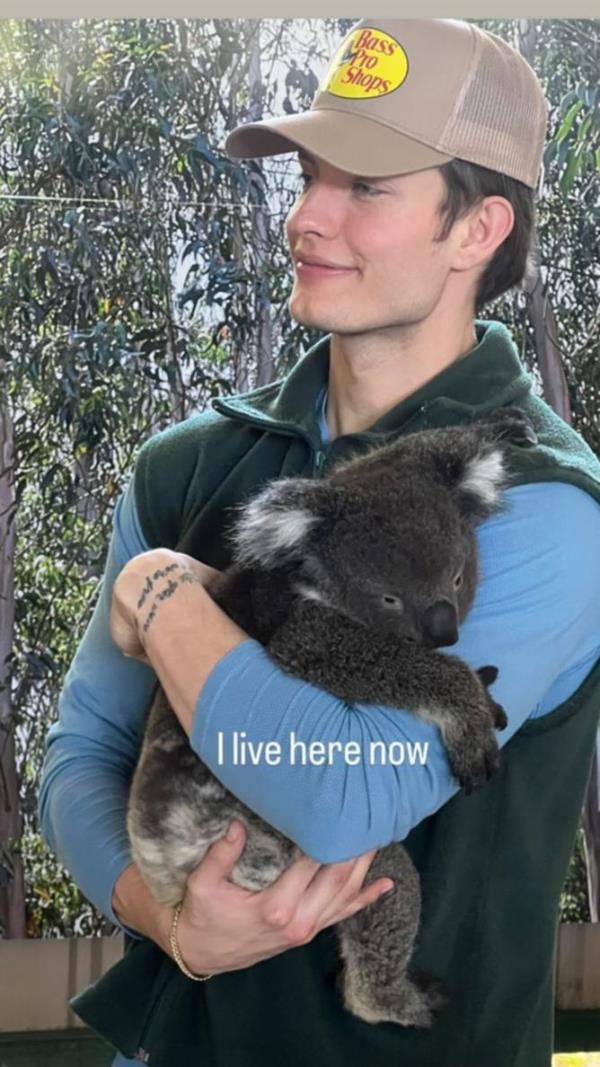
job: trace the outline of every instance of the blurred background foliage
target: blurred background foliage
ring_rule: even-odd
[[[3,461],[5,607],[0,629],[10,639],[0,714],[1,785],[10,810],[0,827],[0,927],[7,936],[54,936],[108,932],[108,924],[83,898],[39,837],[36,796],[46,732],[55,716],[61,681],[89,616],[106,554],[112,509],[131,472],[136,450],[149,434],[204,407],[213,396],[261,385],[286,372],[318,335],[291,321],[286,304],[292,274],[283,229],[284,217],[299,189],[295,156],[235,163],[221,151],[226,132],[240,122],[307,109],[330,56],[354,20],[77,19],[0,21],[0,425]],[[550,103],[549,134],[538,211],[541,282],[545,306],[552,307],[574,425],[598,453],[599,315],[598,207],[600,199],[600,20],[475,20],[512,43],[527,32],[535,66]],[[528,298],[514,291],[487,308],[486,317],[502,319],[513,332],[523,359],[541,387]],[[586,919],[585,867],[578,844],[564,898],[564,918]],[[7,546],[16,534],[13,569]]]

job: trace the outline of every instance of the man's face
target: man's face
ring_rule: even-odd
[[[357,178],[299,150],[303,187],[287,218],[286,233],[294,263],[294,284],[289,303],[291,317],[305,325],[340,334],[360,333],[396,325],[416,324],[427,318],[436,307],[448,281],[453,246],[451,240],[433,243],[441,225],[438,209],[446,189],[438,168],[390,178]],[[344,268],[340,270],[301,266],[304,257],[324,260]]]

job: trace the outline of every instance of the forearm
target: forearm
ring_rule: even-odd
[[[405,837],[413,825],[440,806],[459,788],[452,778],[437,728],[405,711],[367,705],[354,707],[325,691],[281,671],[258,642],[250,641],[233,649],[214,669],[201,692],[190,738],[191,746],[227,788],[266,820],[297,843],[304,852],[321,863],[339,862]],[[267,761],[266,744],[273,744],[274,760]],[[409,751],[417,756],[411,765]]]
[[[155,579],[156,574],[163,575],[172,557],[160,552],[149,554],[146,574],[154,584],[154,588],[138,612],[139,630],[146,654],[186,734],[191,734],[198,697],[214,667],[230,651],[248,639],[248,635],[227,616],[212,600],[199,581],[185,581],[185,571],[176,568],[164,578]],[[172,587],[173,593],[162,600],[157,599],[161,592]]]
[[[107,767],[94,744],[71,746],[70,740],[60,736],[54,739],[45,760],[40,791],[39,814],[43,836],[58,859],[90,902],[111,921],[120,922],[112,907],[112,896],[115,883],[132,860],[125,824],[129,778],[125,770]]]
[[[158,903],[142,879],[136,863],[131,863],[123,872],[115,883],[111,902],[113,911],[121,924],[130,930],[135,931],[154,941],[166,954],[170,955],[169,935],[174,911],[169,907]]]

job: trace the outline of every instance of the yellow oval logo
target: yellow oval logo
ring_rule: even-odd
[[[336,96],[348,98],[363,98],[376,97],[393,91],[403,83],[408,73],[408,59],[404,50],[397,40],[379,29],[363,27],[353,32],[336,52],[320,87],[320,91],[326,91]]]

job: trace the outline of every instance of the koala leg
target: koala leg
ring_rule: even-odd
[[[372,1023],[393,1022],[403,1026],[430,1027],[434,1019],[434,1014],[446,1001],[436,981],[422,976],[418,979],[407,972],[419,926],[420,910],[420,888],[418,875],[406,850],[401,844],[394,843],[378,853],[369,871],[367,883],[385,875],[394,878],[395,888],[376,902],[336,926],[344,965],[340,978],[340,985],[345,1007],[364,1021]]]
[[[173,906],[184,898],[188,876],[202,860],[208,848],[224,834],[231,819],[235,818],[244,823],[248,834],[245,848],[231,875],[231,881],[245,889],[260,890],[271,884],[293,859],[294,844],[265,823],[224,787],[191,748],[187,737],[170,706],[163,690],[159,688],[151,709],[142,751],[131,784],[127,817],[127,825],[133,857],[145,882],[159,903]]]

